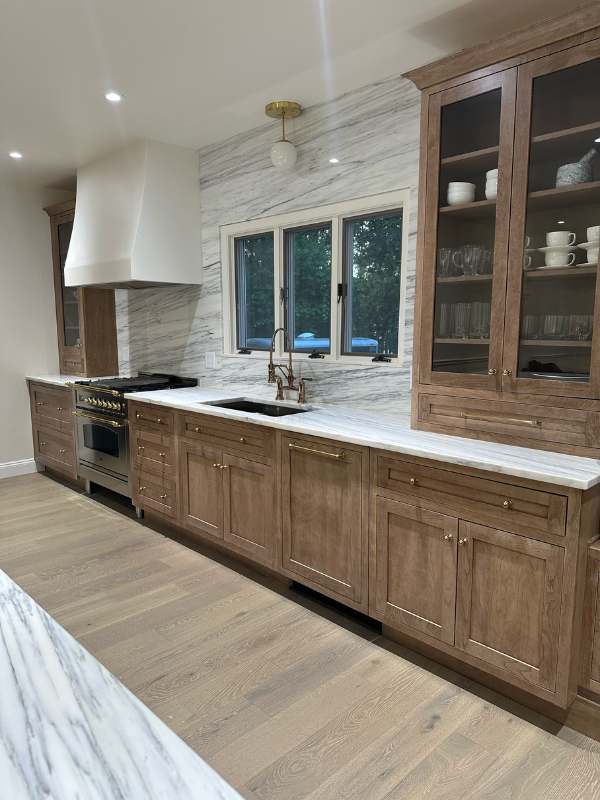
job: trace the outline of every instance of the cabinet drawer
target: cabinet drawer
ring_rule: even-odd
[[[32,385],[30,390],[31,396],[32,417],[35,422],[48,427],[71,431],[73,427],[71,391],[66,389],[55,389],[51,387],[36,385]]]
[[[63,356],[61,359],[61,370],[62,374],[85,375],[85,364],[83,358],[75,358]]]
[[[565,536],[567,500],[564,496],[533,490],[410,463],[393,458],[377,455],[377,486],[420,500],[419,504],[441,513],[491,525],[507,531],[533,536],[556,535]]]
[[[34,429],[34,454],[36,459],[50,467],[54,466],[58,469],[62,469],[71,472],[75,472],[75,447],[73,435],[60,433],[58,431],[35,426]]]
[[[174,433],[174,412],[159,406],[136,404],[131,404],[130,413],[130,422],[137,427],[160,431],[162,433]]]
[[[174,436],[161,434],[136,428],[131,428],[131,438],[132,460],[140,466],[156,470],[169,475],[175,476],[177,472],[176,450]]]
[[[189,439],[198,440],[215,445],[271,458],[272,433],[263,430],[257,426],[237,425],[216,417],[182,414],[180,418],[180,429],[181,435]]]
[[[175,480],[165,477],[159,477],[134,468],[133,472],[132,499],[135,505],[144,508],[151,508],[173,518],[177,517],[177,485]]]
[[[481,433],[481,438],[486,438],[486,434],[500,434],[517,438],[596,448],[600,446],[600,416],[598,412],[498,401],[475,400],[437,395],[421,394],[419,398],[419,422],[440,427],[440,433],[445,428],[453,428],[453,434],[465,431]]]

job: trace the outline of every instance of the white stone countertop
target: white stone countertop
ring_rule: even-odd
[[[67,383],[85,380],[98,380],[101,378],[89,378],[91,379],[82,378],[81,375],[73,376],[75,375],[49,374],[51,375],[35,376],[26,375],[26,380],[37,383],[60,387],[65,386]],[[105,378],[111,378],[124,377],[122,376],[113,376],[101,376]]]
[[[273,417],[210,406],[211,402],[230,399],[254,399],[261,402],[265,400],[238,393],[194,387],[178,389],[126,394],[127,399],[212,415],[248,423],[401,453],[453,464],[585,490],[600,482],[600,461],[581,457],[433,433],[411,430],[409,416],[376,413],[345,407],[307,407],[313,409],[309,412],[281,417]],[[281,403],[297,408],[297,403]]]
[[[241,796],[7,576],[0,569],[0,797],[10,800],[242,800]]]

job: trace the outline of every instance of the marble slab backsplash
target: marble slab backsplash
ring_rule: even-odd
[[[297,148],[299,158],[293,170],[279,170],[270,164],[269,149],[280,133],[274,122],[199,150],[204,270],[203,286],[116,290],[120,373],[145,369],[174,372],[199,378],[202,386],[233,389],[266,397],[273,395],[273,386],[266,383],[266,364],[258,360],[223,356],[220,226],[409,187],[410,207],[404,222],[409,226],[403,366],[398,368],[367,364],[300,363],[299,374],[314,378],[307,391],[314,403],[351,403],[358,407],[408,413],[410,405],[419,143],[420,95],[412,83],[398,76],[366,86],[320,105],[305,109],[300,117],[286,124],[286,132]],[[216,352],[216,369],[205,369],[205,351]],[[123,358],[123,347],[129,348],[129,360]],[[335,166],[328,162],[333,156],[340,159]]]

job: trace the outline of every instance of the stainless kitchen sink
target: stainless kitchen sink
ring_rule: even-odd
[[[294,407],[270,403],[241,399],[243,400],[236,400],[213,402],[209,404],[213,406],[274,417],[281,417],[293,414],[302,413],[312,410],[310,408],[302,407]]]

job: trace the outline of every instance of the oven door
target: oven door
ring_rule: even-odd
[[[79,464],[122,480],[127,481],[129,472],[129,440],[128,421],[119,419],[106,420],[79,411],[75,413],[77,437],[77,458]]]

